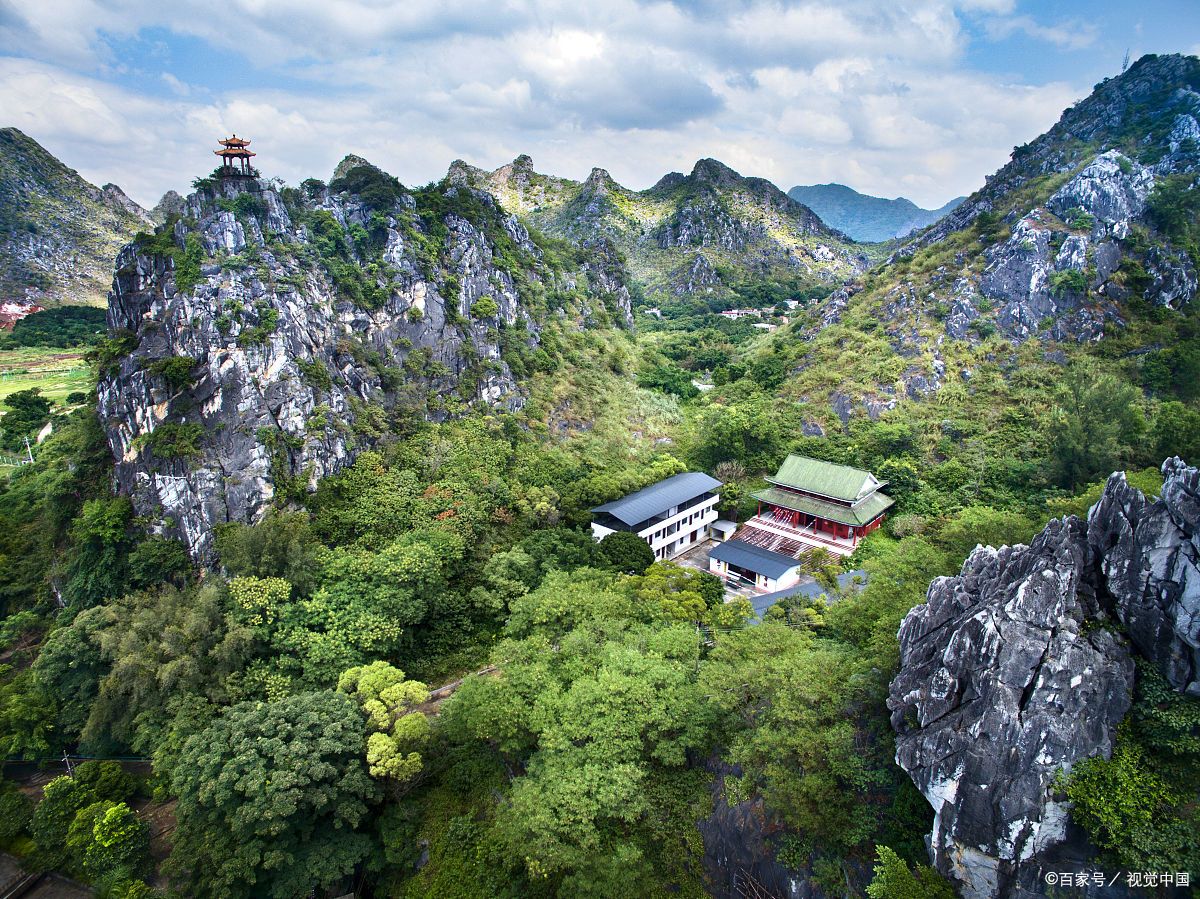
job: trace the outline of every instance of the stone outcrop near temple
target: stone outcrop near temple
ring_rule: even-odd
[[[888,702],[897,739],[897,759],[935,810],[929,843],[934,864],[969,898],[1044,895],[1043,870],[1082,870],[1095,854],[1082,831],[1073,825],[1055,778],[1086,758],[1111,755],[1117,727],[1129,709],[1138,655],[1156,666],[1176,690],[1200,693],[1200,473],[1177,458],[1164,461],[1162,497],[1152,500],[1127,484],[1122,473],[1113,474],[1085,522],[1074,516],[1052,521],[1028,546],[977,547],[956,577],[940,578],[930,586],[927,602],[911,610],[900,628],[901,662]]]

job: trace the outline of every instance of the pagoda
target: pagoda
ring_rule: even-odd
[[[240,138],[234,133],[230,138],[218,141],[223,149],[213,150],[214,154],[222,157],[223,162],[220,168],[221,176],[241,176],[250,177],[255,174],[250,164],[250,158],[257,154],[247,149],[251,141],[247,139]]]

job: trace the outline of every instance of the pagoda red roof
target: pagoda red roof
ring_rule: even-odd
[[[227,147],[244,147],[252,142],[248,139],[237,138],[236,134],[231,137],[217,142]]]
[[[246,158],[251,157],[256,155],[256,153],[242,148],[230,148],[232,149],[214,150],[214,154],[224,157]]]

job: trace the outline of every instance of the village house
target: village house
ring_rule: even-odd
[[[744,308],[740,308],[721,311],[719,314],[724,317],[732,320],[736,320],[747,317],[758,317],[762,314],[761,310]]]
[[[620,531],[635,533],[649,544],[657,560],[670,559],[710,536],[710,528],[718,519],[716,510],[721,482],[701,472],[685,472],[666,479],[629,495],[591,509],[594,517],[591,527],[594,539],[599,541],[609,534]]]

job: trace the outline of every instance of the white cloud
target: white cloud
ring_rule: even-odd
[[[1029,16],[1022,15],[990,19],[984,24],[988,34],[994,39],[1005,39],[1016,33],[1022,33],[1029,37],[1050,43],[1064,49],[1082,49],[1094,44],[1098,35],[1098,30],[1095,24],[1073,20],[1051,25],[1041,24]]]
[[[1069,85],[1006,85],[962,67],[968,39],[960,17],[980,17],[994,31],[1059,42],[1079,39],[1016,14],[1015,0],[798,0],[746,0],[740,3],[615,0],[593,5],[554,0],[499,0],[486,6],[465,0],[229,0],[218,8],[200,0],[41,0],[37,3],[0,2],[0,91],[0,123],[19,126],[93,181],[115,181],[145,204],[169,188],[180,190],[212,166],[212,142],[226,130],[251,135],[263,172],[295,181],[326,176],[345,152],[364,154],[411,185],[440,177],[455,157],[491,168],[527,151],[541,170],[582,179],[597,164],[631,187],[647,187],[669,170],[689,171],[696,158],[714,156],[746,174],[768,177],[785,189],[796,183],[837,179],[865,191],[890,195],[902,192],[928,206],[978,187],[1016,145],[1045,130],[1081,91]],[[172,65],[172,31],[246,60],[242,72],[187,70]],[[141,58],[130,58],[130,47],[145,47]]]

